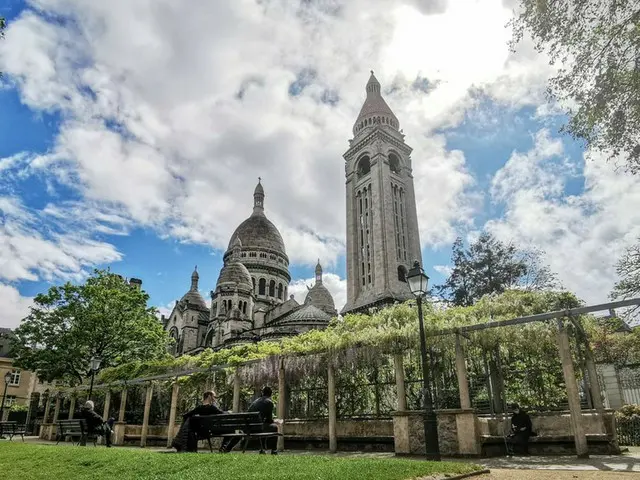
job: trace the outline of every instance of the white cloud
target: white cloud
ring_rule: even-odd
[[[16,288],[10,285],[0,283],[0,307],[2,314],[0,317],[0,327],[9,328],[13,329],[19,326],[20,322],[29,312],[29,308],[32,304],[32,298],[22,297]]]
[[[332,295],[335,303],[336,309],[340,312],[346,303],[346,289],[347,287],[346,280],[333,273],[323,273],[323,283]],[[297,279],[292,281],[289,287],[289,294],[294,295],[297,302],[303,303],[308,290],[307,287],[312,287],[315,283],[315,277],[311,278],[305,279]]]
[[[565,287],[589,302],[605,302],[616,278],[614,265],[626,247],[634,243],[640,234],[640,178],[615,171],[614,166],[605,161],[606,155],[587,154],[584,169],[584,193],[577,195],[564,195],[566,181],[581,179],[575,175],[575,166],[566,161],[560,143],[543,130],[536,134],[534,147],[526,153],[514,152],[504,167],[494,175],[491,192],[494,200],[504,203],[505,213],[503,218],[489,221],[486,227],[503,240],[514,240],[523,246],[536,246],[546,252],[546,260],[559,277]]]
[[[544,81],[540,61],[508,54],[506,42],[510,34],[504,27],[510,11],[498,1],[484,0],[470,4],[466,0],[429,2],[407,0],[404,4],[388,0],[291,3],[277,1],[266,4],[252,1],[175,3],[122,0],[105,3],[74,0],[33,0],[45,12],[73,19],[73,23],[55,22],[29,11],[10,24],[6,40],[0,47],[0,68],[15,82],[25,103],[35,110],[63,111],[63,124],[52,151],[31,161],[31,171],[43,171],[76,190],[89,202],[107,203],[119,216],[182,240],[226,247],[232,230],[251,212],[251,194],[257,176],[264,177],[267,213],[286,238],[288,254],[294,263],[312,264],[319,255],[330,266],[344,251],[344,169],[341,154],[346,150],[351,128],[364,97],[368,68],[374,68],[385,89],[394,88],[386,95],[414,149],[415,179],[423,245],[451,243],[458,225],[470,223],[478,198],[462,152],[448,151],[443,138],[430,133],[432,129],[459,124],[466,109],[477,101],[470,91],[482,87],[502,101],[520,105],[537,97],[521,93],[540,91]],[[302,69],[310,71],[310,83],[294,98],[287,91]],[[427,77],[434,87],[427,94],[410,86],[417,77]],[[340,99],[336,106],[320,101],[329,94]],[[167,18],[180,18],[180,22],[167,23]]]
[[[434,265],[433,268],[435,271],[446,277],[449,277],[453,270],[453,267],[449,265]]]

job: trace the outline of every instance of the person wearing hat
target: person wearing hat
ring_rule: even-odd
[[[190,411],[183,414],[183,422],[178,433],[172,442],[172,446],[179,452],[185,451],[188,452],[197,452],[197,435],[195,430],[191,426],[191,418],[195,416],[217,415],[225,413],[215,404],[217,397],[214,391],[206,391],[203,395],[203,402]]]

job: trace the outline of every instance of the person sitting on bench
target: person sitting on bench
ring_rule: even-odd
[[[111,447],[111,429],[108,424],[106,424],[101,416],[94,411],[94,402],[88,399],[85,403],[79,414],[80,419],[84,419],[87,427],[87,433],[90,435],[99,435],[104,437],[105,441],[106,447]],[[86,447],[86,440],[87,434],[81,440],[81,445]]]
[[[216,415],[225,413],[215,403],[217,397],[214,391],[206,391],[203,395],[203,403],[183,415],[183,422],[178,433],[172,442],[172,446],[179,452],[183,451],[192,452],[197,452],[197,437],[196,432],[192,429],[190,420],[193,416],[198,415],[202,416],[209,415]]]
[[[530,416],[525,411],[521,410],[518,404],[513,404],[512,407],[514,413],[511,419],[511,432],[508,437],[510,443],[512,447],[512,453],[518,453],[514,451],[519,449],[523,455],[528,455],[528,445],[529,437],[532,436],[532,424]]]
[[[259,412],[263,423],[262,428],[262,432],[278,432],[278,428],[273,418],[273,414],[275,406],[271,398],[272,389],[266,385],[261,392],[262,396],[255,400],[248,408],[248,412]],[[240,437],[233,437],[224,441],[220,449],[222,453],[229,453],[240,440]],[[277,455],[277,436],[266,438],[267,448],[271,450],[272,455]],[[260,454],[266,453],[261,444]]]

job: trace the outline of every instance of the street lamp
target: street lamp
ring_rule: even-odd
[[[4,376],[5,385],[2,400],[2,402],[0,406],[0,421],[3,421],[3,418],[5,402],[7,394],[7,388],[12,378],[12,373],[8,371]]]
[[[416,297],[418,309],[420,340],[423,385],[424,413],[423,421],[424,425],[425,450],[427,459],[436,460],[440,461],[440,455],[437,426],[437,418],[433,406],[430,387],[425,333],[424,328],[422,305],[422,299],[427,294],[428,282],[429,278],[421,267],[419,262],[415,261],[413,266],[407,275],[407,282],[412,293]]]
[[[88,397],[90,401],[91,399],[94,381],[95,373],[99,368],[100,366],[101,361],[100,357],[92,356],[90,360],[91,376],[90,388]]]

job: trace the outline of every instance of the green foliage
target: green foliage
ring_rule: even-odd
[[[0,470],[5,478],[26,478],[34,480],[56,478],[90,479],[94,480],[111,479],[116,475],[120,480],[173,479],[205,480],[214,476],[221,479],[240,479],[276,478],[280,480],[331,480],[335,479],[382,480],[404,480],[412,478],[438,477],[473,472],[481,468],[470,463],[418,461],[392,458],[340,457],[324,455],[284,455],[276,457],[250,454],[204,455],[161,455],[154,451],[139,449],[71,448],[67,446],[35,445],[13,441],[0,443]]]
[[[636,419],[640,418],[640,405],[636,404],[628,404],[620,408],[616,413],[619,418],[632,419]]]
[[[14,404],[10,407],[9,411],[12,412],[27,412],[29,409],[28,405],[20,404]]]
[[[637,243],[627,249],[616,265],[616,272],[621,279],[616,283],[610,296],[613,299],[623,299],[632,298],[640,295],[640,238]]]
[[[435,287],[434,291],[454,305],[461,306],[468,306],[472,305],[485,295],[498,293],[502,293],[511,288],[519,288],[527,290],[542,290],[556,288],[558,284],[556,278],[547,267],[541,264],[540,252],[532,251],[520,251],[514,245],[501,242],[488,233],[484,233],[466,249],[461,238],[457,239],[453,246],[452,260],[453,268],[445,284]]]
[[[46,380],[62,379],[72,384],[81,382],[90,372],[89,360],[93,355],[101,358],[101,368],[107,368],[122,364],[132,373],[137,373],[136,366],[142,358],[154,365],[166,358],[166,347],[168,338],[155,314],[155,308],[147,308],[148,294],[130,285],[121,276],[105,271],[96,270],[83,285],[75,285],[68,283],[50,288],[47,293],[37,295],[30,313],[16,330],[12,345],[12,352],[17,366],[37,372],[39,377]]]
[[[531,35],[538,51],[547,53],[552,64],[557,64],[560,68],[557,74],[550,82],[548,92],[551,99],[559,101],[563,105],[577,105],[568,108],[569,122],[562,129],[577,139],[584,140],[589,147],[610,153],[610,159],[621,155],[624,159],[628,170],[633,173],[640,171],[640,147],[637,133],[640,128],[640,9],[637,2],[628,0],[603,0],[595,1],[573,0],[560,1],[538,0],[519,0],[520,12],[511,23],[513,27],[512,49],[518,44],[525,34]]]

